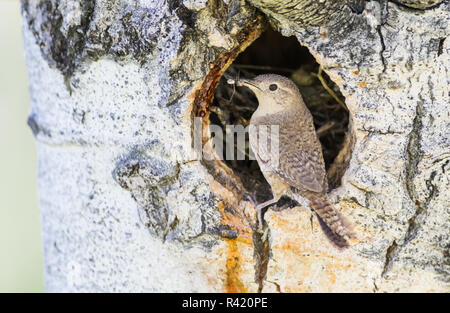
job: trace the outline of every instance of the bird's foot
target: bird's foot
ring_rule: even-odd
[[[288,203],[286,203],[281,206],[275,206],[271,207],[272,210],[278,212],[280,212],[290,207],[290,204]]]

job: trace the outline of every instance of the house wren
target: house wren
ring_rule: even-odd
[[[286,77],[272,74],[258,76],[252,80],[244,79],[232,83],[250,88],[255,94],[259,103],[258,107],[251,117],[250,124],[254,126],[255,132],[250,131],[250,145],[262,172],[272,189],[273,199],[257,205],[256,208],[260,229],[262,225],[262,210],[278,201],[283,194],[295,199],[300,195],[309,200],[310,206],[316,215],[321,226],[330,241],[339,248],[345,248],[349,246],[348,239],[354,237],[350,225],[331,204],[327,195],[328,186],[323,156],[320,143],[316,134],[311,113],[308,110],[296,85]],[[278,125],[278,136],[268,136],[262,145],[260,138],[262,134],[260,130],[262,125],[271,126]],[[278,147],[278,151],[269,151],[269,147]]]

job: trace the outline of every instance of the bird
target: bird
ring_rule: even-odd
[[[273,74],[263,74],[251,79],[230,80],[229,83],[247,87],[255,94],[258,101],[258,107],[251,117],[249,127],[249,135],[250,147],[265,178],[270,185],[273,196],[271,200],[255,205],[258,218],[258,227],[262,230],[263,216],[263,209],[276,203],[284,195],[294,199],[298,201],[300,196],[309,200],[309,204],[326,236],[334,246],[340,249],[348,248],[350,239],[354,238],[353,230],[347,219],[338,212],[331,203],[327,195],[328,183],[325,168],[325,164],[320,143],[313,122],[313,117],[304,102],[301,94],[294,82],[284,76]],[[278,133],[268,135],[267,126],[276,128]]]

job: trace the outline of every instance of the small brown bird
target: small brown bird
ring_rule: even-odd
[[[237,85],[249,87],[255,94],[259,103],[258,107],[251,117],[250,124],[254,126],[255,131],[250,131],[250,145],[262,172],[272,189],[273,199],[260,204],[256,206],[260,229],[262,225],[262,210],[278,201],[282,195],[286,195],[297,200],[297,193],[308,199],[311,207],[315,213],[322,228],[330,241],[339,248],[345,248],[349,246],[348,240],[354,236],[349,224],[331,204],[327,195],[328,186],[324,161],[320,144],[314,127],[312,115],[307,108],[297,87],[290,79],[279,75],[267,74],[258,76],[252,80],[242,79],[236,82]],[[278,136],[265,135],[268,131],[261,132],[261,125],[267,125],[266,129],[278,124]],[[271,151],[269,147],[277,147],[279,151]],[[261,140],[263,135],[267,138]]]

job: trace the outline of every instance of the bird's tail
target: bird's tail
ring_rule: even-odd
[[[349,248],[349,244],[348,240],[354,238],[355,236],[351,226],[347,219],[340,214],[333,206],[330,202],[327,195],[313,192],[307,192],[303,195],[309,200],[312,209],[316,214],[320,225],[325,234],[332,244],[341,249]]]

